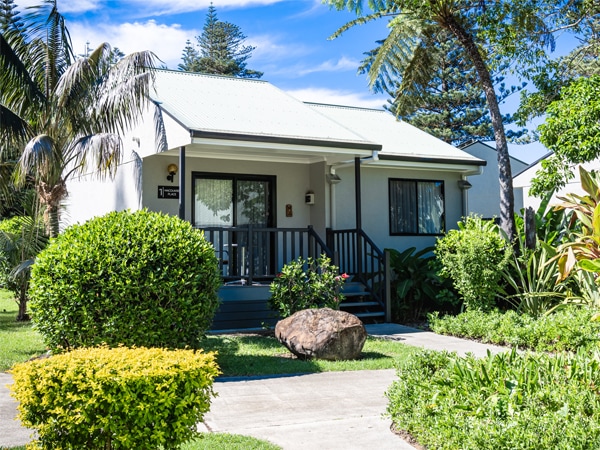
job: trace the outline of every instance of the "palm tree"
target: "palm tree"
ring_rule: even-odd
[[[399,96],[415,83],[425,85],[435,71],[429,69],[435,62],[436,51],[430,44],[442,41],[449,32],[464,50],[477,74],[480,87],[485,94],[495,138],[498,158],[500,189],[500,213],[501,225],[511,242],[515,242],[516,232],[514,213],[514,197],[510,161],[506,136],[488,61],[492,61],[490,52],[486,50],[482,36],[477,33],[481,30],[478,14],[485,10],[484,1],[444,0],[397,0],[391,1],[369,0],[368,4],[373,13],[350,22],[338,30],[331,38],[337,37],[352,26],[387,16],[393,17],[389,23],[390,33],[373,55],[370,55],[369,79],[371,86],[390,84],[395,77],[403,79],[398,90]],[[525,27],[530,32],[535,29],[537,34],[530,33],[528,43],[537,38],[543,41],[547,37],[543,25],[529,9],[523,7],[518,13],[523,17],[529,14],[521,23],[522,29],[510,28],[516,34],[511,43],[519,42],[518,33],[525,34]],[[347,8],[361,15],[363,2],[355,0],[328,0],[329,4],[339,9]],[[504,18],[516,11],[515,7],[496,17],[497,23],[502,23]],[[494,9],[494,13],[500,14],[501,10]]]
[[[103,43],[86,57],[75,59],[64,18],[57,9],[57,0],[43,0],[24,18],[25,26],[21,31],[9,30],[0,35],[0,140],[8,145],[18,145],[22,149],[15,176],[18,181],[32,180],[45,211],[45,224],[50,237],[56,236],[59,231],[59,208],[67,193],[66,182],[72,175],[91,171],[101,176],[114,176],[122,151],[121,135],[130,127],[147,104],[149,91],[153,82],[156,57],[150,52],[138,52],[124,57],[115,63],[114,53],[109,44]]]
[[[0,221],[0,284],[12,291],[19,306],[17,318],[18,321],[28,320],[27,307],[30,276],[30,270],[36,256],[48,243],[40,217],[37,199],[33,190],[27,190],[22,200],[23,208],[21,215]]]

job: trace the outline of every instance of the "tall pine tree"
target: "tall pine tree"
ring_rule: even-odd
[[[453,145],[458,146],[474,140],[490,141],[494,139],[494,133],[485,97],[477,83],[477,74],[462,48],[448,32],[446,38],[430,42],[430,70],[432,75],[424,80],[415,79],[410,83],[404,80],[401,73],[388,80],[378,79],[374,86],[375,91],[388,93],[392,98],[386,108],[399,118]],[[507,96],[521,89],[513,86],[507,89],[502,76],[496,75],[492,78],[497,88],[498,103],[502,102]],[[372,62],[377,55],[379,47],[368,53],[360,69],[362,73],[368,72]],[[507,130],[507,136],[514,140],[522,136],[525,132]],[[515,122],[511,115],[503,115],[504,124]],[[377,41],[380,46],[384,41]]]
[[[246,69],[246,63],[255,47],[244,45],[246,37],[238,26],[231,23],[218,20],[216,9],[211,2],[206,18],[202,34],[196,37],[197,44],[195,46],[188,40],[182,54],[183,63],[178,66],[180,70],[212,74],[233,76],[243,78],[262,78],[263,72]]]
[[[15,4],[13,0],[0,0],[0,32],[5,35],[9,30],[20,32],[24,29],[24,24],[20,17]]]

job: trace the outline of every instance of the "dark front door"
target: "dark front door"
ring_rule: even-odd
[[[193,186],[194,198],[192,207],[195,226],[200,228],[219,227],[232,228],[237,231],[223,234],[223,242],[213,243],[216,248],[222,248],[222,258],[228,261],[228,276],[247,277],[252,270],[253,279],[269,272],[269,266],[273,264],[270,238],[265,238],[269,234],[252,232],[257,229],[274,227],[274,193],[275,177],[267,176],[232,174],[193,173]]]

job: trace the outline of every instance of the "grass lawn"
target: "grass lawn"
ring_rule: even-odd
[[[301,360],[295,357],[272,336],[246,335],[212,335],[207,337],[203,343],[204,351],[218,351],[217,361],[223,373],[222,377],[235,376],[247,376],[338,371],[370,370],[395,368],[398,362],[403,360],[419,349],[389,340],[369,337],[364,345],[361,358],[357,360],[349,361]]]
[[[30,322],[17,322],[18,305],[13,299],[12,293],[8,291],[0,289],[0,371],[7,371],[14,363],[25,361],[46,351],[41,336],[33,330]]]
[[[266,441],[261,440],[248,436],[223,433],[203,433],[200,437],[181,446],[181,450],[280,450],[281,447]],[[25,450],[24,446],[10,448],[12,450]]]

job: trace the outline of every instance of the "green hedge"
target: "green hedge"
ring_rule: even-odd
[[[117,345],[180,348],[198,348],[199,342],[210,325],[218,306],[217,290],[221,283],[214,249],[200,231],[193,229],[189,223],[172,216],[142,210],[132,213],[127,211],[111,213],[71,227],[52,241],[37,258],[32,270],[30,294],[30,306],[34,323],[52,350],[91,347],[105,343],[112,347]]]
[[[213,380],[219,372],[212,353],[188,350],[174,350],[120,347],[111,349],[105,347],[89,349],[84,348],[40,360],[15,365],[11,370],[14,380],[12,393],[19,403],[19,418],[25,426],[36,430],[40,439],[31,447],[49,449],[131,449],[135,448],[154,449],[171,449],[199,435],[195,427],[209,409]]]
[[[590,357],[585,354],[559,356],[506,353],[479,359],[472,357],[461,358],[445,353],[426,351],[413,356],[407,364],[399,369],[398,378],[387,393],[389,403],[387,411],[397,429],[407,431],[421,444],[428,448],[440,450],[577,449],[600,449],[600,362],[598,356]]]
[[[512,310],[504,312],[496,311],[487,312],[475,311],[467,311],[456,316],[447,316],[439,317],[435,314],[429,314],[429,325],[435,333],[480,340],[489,343],[512,346],[540,351],[559,351],[566,350],[575,351],[582,348],[598,348],[598,343],[600,339],[600,322],[592,320],[597,312],[591,309],[574,306],[568,306],[551,314],[534,318],[526,314],[519,314]]]

